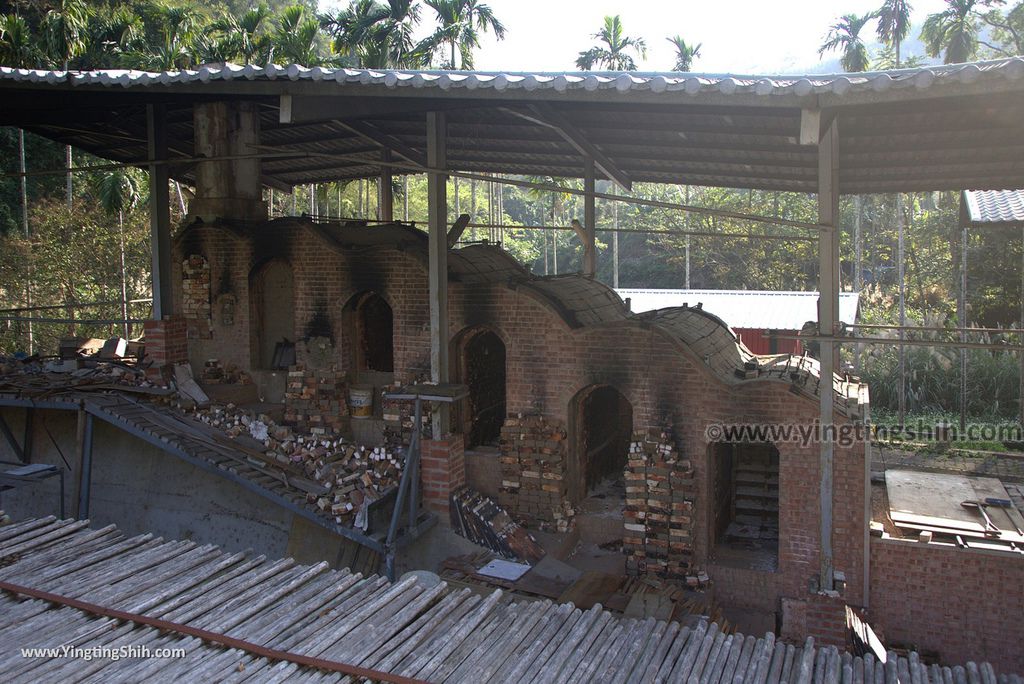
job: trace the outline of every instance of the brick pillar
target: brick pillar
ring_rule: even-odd
[[[146,320],[144,326],[146,360],[153,363],[147,370],[147,375],[154,378],[160,376],[163,368],[188,361],[187,333],[187,322],[182,316],[169,316],[161,320]]]
[[[781,635],[783,639],[794,641],[802,641],[808,636],[814,637],[817,645],[834,645],[842,649],[849,647],[849,631],[847,617],[847,604],[843,598],[817,594],[805,600],[782,598],[783,617]]]
[[[421,445],[421,480],[423,492],[423,504],[425,508],[441,515],[441,521],[448,522],[447,514],[449,510],[449,497],[451,492],[465,484],[464,437],[460,434],[452,434],[441,440],[422,440]]]

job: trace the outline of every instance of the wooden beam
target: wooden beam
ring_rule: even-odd
[[[150,228],[152,275],[153,319],[160,320],[173,313],[171,270],[170,204],[169,189],[169,168],[167,164],[149,164],[150,206]],[[164,104],[147,105],[147,152],[149,161],[165,161],[168,157],[168,146]]]
[[[832,337],[837,334],[836,324],[839,305],[839,230],[838,226],[839,210],[838,123],[833,119],[821,133],[818,145],[818,208],[820,229],[819,236],[819,285],[818,320],[819,334]],[[833,590],[833,480],[834,434],[823,429],[820,442],[819,466],[820,528],[820,552],[819,585],[823,591]],[[832,340],[821,344],[819,394],[820,422],[821,428],[831,427],[834,422],[834,400],[832,381],[840,345]]]
[[[593,160],[594,165],[608,178],[627,191],[631,190],[632,179],[599,149],[590,142],[583,133],[562,114],[555,109],[543,103],[529,105],[526,112],[512,108],[503,108],[506,112],[537,124],[551,128],[557,132],[584,157]]]
[[[821,114],[820,110],[814,109],[803,109],[801,112],[799,141],[801,145],[819,145],[821,126]]]
[[[447,235],[447,246],[452,249],[464,233],[465,229],[469,226],[470,219],[470,215],[464,213],[459,215],[459,216],[453,224]]]
[[[428,157],[424,157],[421,153],[409,147],[399,139],[389,134],[383,132],[374,126],[364,121],[345,121],[335,119],[333,123],[365,139],[375,143],[386,149],[390,150],[397,155],[418,166],[425,167],[429,166],[427,161]],[[428,131],[428,147],[430,137]]]
[[[431,380],[437,383],[447,383],[449,379],[448,301],[447,292],[448,278],[447,267],[448,245],[447,222],[447,175],[432,172],[428,177],[428,211],[429,235],[428,239],[430,340],[431,344]],[[427,167],[435,169],[447,169],[447,118],[445,112],[428,112],[426,116],[427,134]],[[441,405],[432,413],[432,431],[434,439],[441,439],[449,430],[447,405]]]

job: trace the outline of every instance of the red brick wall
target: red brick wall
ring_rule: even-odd
[[[452,491],[466,484],[463,435],[455,434],[444,440],[422,440],[421,445],[421,479],[423,490],[423,503],[425,507],[439,514],[442,521],[448,521],[449,497]]]
[[[818,572],[818,445],[776,444],[780,454],[780,565],[777,573],[734,572],[708,564],[709,521],[706,510],[709,492],[707,426],[711,422],[812,423],[818,415],[817,402],[790,393],[788,383],[774,379],[727,386],[687,349],[658,330],[632,323],[572,329],[543,298],[525,288],[451,282],[449,292],[450,340],[469,327],[485,326],[495,331],[506,343],[507,389],[506,403],[509,416],[541,414],[551,422],[567,425],[571,446],[575,420],[569,409],[575,396],[593,384],[611,384],[632,403],[634,427],[661,426],[673,428],[682,456],[693,461],[696,505],[694,512],[694,568],[706,566],[721,595],[779,611],[781,597],[807,597],[809,579]],[[345,371],[349,341],[342,319],[343,306],[357,293],[372,290],[384,297],[393,308],[395,381],[411,382],[429,374],[429,313],[425,264],[410,251],[380,249],[355,253],[334,250],[308,226],[296,221],[276,221],[244,238],[219,227],[201,226],[189,230],[176,244],[176,264],[187,254],[201,254],[209,260],[213,314],[213,338],[191,340],[190,353],[194,363],[213,357],[249,368],[249,323],[248,274],[265,259],[277,256],[293,266],[296,298],[293,312],[295,329],[300,338],[315,311],[325,309],[334,328],[337,364]],[[835,449],[835,568],[846,573],[849,588],[846,596],[855,606],[861,602],[864,535],[864,453],[863,445]],[[226,293],[238,298],[233,326],[222,325],[217,309],[218,298]],[[305,362],[303,345],[299,345],[299,362]],[[568,468],[575,456],[570,445]],[[460,367],[453,352],[452,369]]]
[[[941,545],[890,539],[871,538],[871,599],[867,619],[887,644],[894,642],[913,644],[920,650],[937,652],[945,665],[964,664],[967,660],[991,662],[1000,673],[1024,673],[1024,561],[1019,554],[966,550]]]

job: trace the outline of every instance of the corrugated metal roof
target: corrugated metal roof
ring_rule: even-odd
[[[245,552],[230,554],[215,546],[155,538],[150,534],[128,538],[113,525],[91,530],[87,521],[59,521],[50,518],[23,521],[0,528],[0,580],[16,587],[72,598],[91,605],[63,605],[8,592],[0,593],[0,674],[9,682],[62,681],[352,681],[339,673],[260,656],[252,646],[433,682],[521,681],[528,682],[696,681],[847,682],[846,672],[866,674],[868,681],[896,680],[898,672],[930,684],[966,680],[965,667],[926,667],[915,652],[899,656],[891,650],[884,665],[872,656],[843,655],[834,647],[816,647],[812,638],[799,645],[778,642],[772,632],[760,638],[722,632],[717,624],[702,620],[692,627],[664,621],[618,617],[598,605],[587,611],[549,601],[524,601],[498,590],[485,597],[441,583],[434,586],[411,576],[392,585],[382,578],[329,569],[327,562],[305,567],[291,559],[275,560]],[[184,658],[101,657],[97,650],[129,649],[185,648]],[[96,648],[92,658],[20,657],[20,648]],[[181,625],[248,642],[233,649],[182,632]],[[166,621],[165,629],[97,614],[100,608]],[[969,663],[968,669],[996,682],[992,665]],[[1021,678],[1002,672],[998,680],[1021,684]]]
[[[719,317],[732,328],[761,329],[800,330],[806,321],[817,321],[817,302],[820,295],[816,292],[792,291],[637,289],[621,288],[615,291],[624,299],[630,298],[630,309],[636,313],[686,305],[694,307],[701,303],[703,309]],[[859,299],[858,293],[839,293],[839,320],[848,324],[855,323]]]
[[[1005,224],[1024,224],[1024,190],[989,190],[987,191],[964,191],[963,198],[967,209],[968,217],[971,223],[981,226],[994,223]]]
[[[978,63],[870,73],[799,76],[754,76],[666,73],[530,73],[403,71],[266,66],[208,66],[194,71],[153,73],[122,71],[71,72],[0,69],[0,124],[17,126],[109,159],[137,164],[146,162],[146,104],[160,103],[167,111],[172,178],[194,183],[194,163],[172,164],[195,156],[193,106],[197,101],[242,100],[258,105],[263,183],[283,189],[300,184],[378,176],[381,147],[422,164],[427,144],[425,111],[444,111],[447,115],[449,169],[462,172],[582,177],[583,155],[569,140],[583,140],[604,155],[630,181],[804,192],[817,191],[817,152],[814,144],[801,144],[802,110],[818,110],[834,116],[840,132],[839,188],[845,194],[1024,187],[1024,57]],[[281,123],[281,97],[292,97],[291,118]]]
[[[36,83],[115,86],[128,87],[239,80],[272,80],[311,81],[349,85],[381,85],[388,88],[424,88],[508,91],[552,90],[556,91],[681,92],[690,95],[711,92],[727,95],[751,93],[760,96],[787,94],[802,96],[825,93],[843,95],[853,90],[885,91],[891,88],[928,88],[949,83],[969,83],[994,75],[1003,75],[1015,79],[1024,78],[1024,58],[1014,57],[984,62],[874,72],[810,75],[745,75],[663,72],[559,72],[431,71],[312,67],[297,65],[207,65],[195,70],[155,72],[110,69],[86,72],[15,69],[0,66],[0,79]]]

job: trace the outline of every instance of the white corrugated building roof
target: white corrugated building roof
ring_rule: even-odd
[[[800,330],[805,322],[817,320],[817,303],[819,296],[818,292],[785,291],[663,289],[616,289],[622,299],[630,299],[630,309],[636,313],[686,305],[693,307],[701,304],[704,310],[720,318],[732,328],[759,329]],[[840,293],[839,318],[842,323],[853,324],[857,316],[859,293]]]

